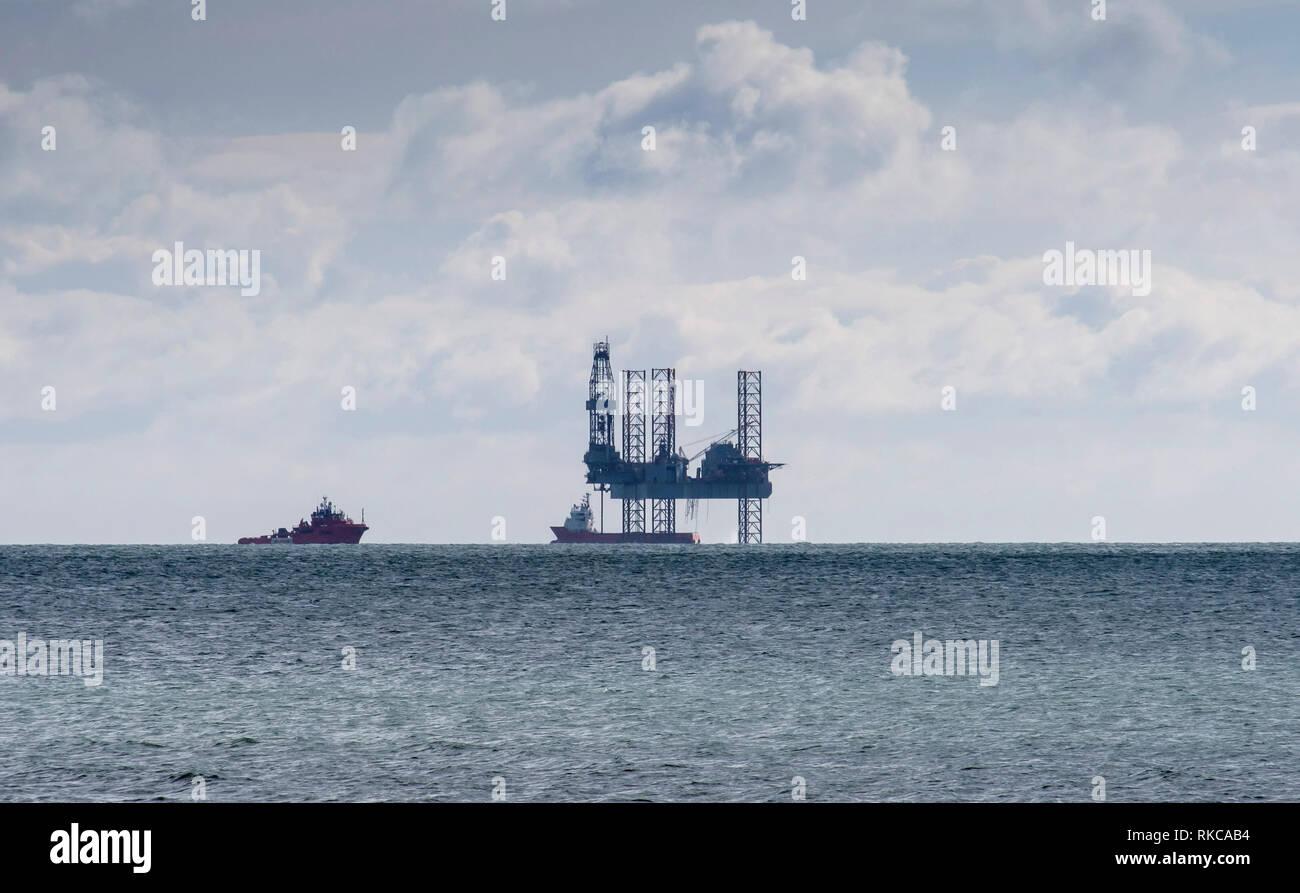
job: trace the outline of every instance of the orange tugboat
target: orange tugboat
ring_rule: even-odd
[[[268,535],[240,538],[237,544],[329,544],[334,543],[357,544],[368,527],[364,522],[364,511],[361,523],[354,522],[340,510],[336,510],[328,498],[323,496],[321,503],[311,515],[310,522],[303,520],[291,530],[282,527]]]

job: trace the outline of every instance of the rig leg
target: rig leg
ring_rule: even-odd
[[[737,543],[762,543],[762,499],[738,499],[738,516]]]

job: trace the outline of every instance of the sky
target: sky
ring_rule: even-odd
[[[298,521],[325,495],[372,526],[365,541],[442,543],[545,542],[583,492],[591,343],[608,335],[615,370],[670,366],[703,397],[696,417],[678,419],[678,443],[701,442],[735,428],[735,370],[763,371],[765,458],[783,463],[764,509],[766,542],[809,542],[1092,541],[1139,542],[1300,540],[1300,64],[1294,52],[1300,5],[1262,0],[1110,0],[1100,21],[1094,0],[809,0],[799,21],[790,1],[631,3],[531,0],[453,2],[210,0],[202,20],[181,0],[0,1],[0,543],[191,543],[200,517],[207,542],[224,543]],[[261,286],[158,284],[156,251],[184,248],[258,252]],[[1150,257],[1149,282],[1048,282],[1045,256],[1068,247]],[[735,536],[736,503],[718,500],[678,524],[717,544]]]

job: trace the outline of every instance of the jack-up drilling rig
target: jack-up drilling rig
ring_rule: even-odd
[[[737,372],[737,427],[690,458],[678,447],[676,439],[676,370],[669,368],[651,369],[648,394],[646,371],[626,370],[623,375],[622,425],[623,455],[615,447],[614,381],[608,339],[595,343],[586,409],[589,415],[589,444],[583,460],[587,467],[586,482],[622,501],[623,533],[607,534],[592,529],[589,502],[577,505],[565,527],[553,527],[559,542],[699,542],[696,533],[676,533],[676,500],[688,499],[688,514],[696,499],[735,499],[738,504],[737,543],[762,542],[762,500],[772,495],[769,471],[784,464],[763,459],[761,371]],[[650,503],[651,530],[645,530],[647,499]],[[690,474],[690,462],[702,456],[701,464]],[[649,450],[647,446],[647,402],[649,411]],[[726,438],[735,433],[735,444]]]

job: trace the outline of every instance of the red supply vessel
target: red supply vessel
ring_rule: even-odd
[[[361,523],[354,522],[340,510],[336,510],[327,497],[322,497],[321,503],[311,515],[310,522],[303,520],[291,530],[282,527],[268,535],[240,538],[237,544],[357,544],[368,527],[364,522],[364,511]]]

